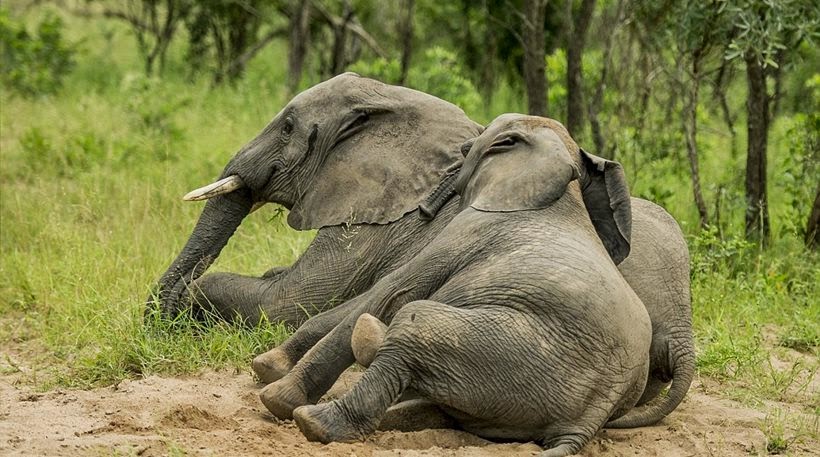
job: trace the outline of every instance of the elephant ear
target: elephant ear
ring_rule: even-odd
[[[367,128],[328,151],[292,208],[288,217],[288,224],[297,229],[312,229],[343,224],[385,224],[397,220],[407,213],[416,210],[446,174],[449,167],[462,158],[460,147],[465,140],[480,134],[481,126],[470,120],[461,109],[436,97],[406,88],[391,86],[362,78],[367,85],[367,97],[378,96],[382,111],[372,117]]]
[[[550,130],[543,130],[542,134],[548,139],[538,147],[522,146],[499,152],[474,150],[470,151],[455,187],[462,196],[463,203],[481,211],[498,212],[507,212],[545,208],[560,198],[566,191],[568,184],[579,176],[577,166],[567,152],[566,147],[558,136]]]
[[[580,153],[585,175],[582,181],[582,193],[584,202],[594,227],[615,264],[620,264],[630,253],[631,228],[632,222],[630,196],[622,166],[618,163],[595,156],[581,149]]]

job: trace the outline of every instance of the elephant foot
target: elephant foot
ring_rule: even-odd
[[[361,441],[365,435],[355,429],[341,413],[336,401],[328,403],[298,407],[293,413],[294,420],[302,433],[309,441],[320,442],[326,444],[333,442],[350,442]]]
[[[262,383],[268,384],[272,383],[282,378],[292,369],[294,365],[283,351],[278,348],[273,349],[254,358],[252,362],[252,369]]]
[[[375,357],[376,353],[383,343],[387,329],[387,326],[377,318],[367,313],[363,313],[357,320],[351,338],[351,347],[357,363],[364,367],[369,367]]]
[[[294,386],[287,380],[283,379],[272,383],[265,387],[260,393],[260,399],[267,409],[276,417],[280,419],[292,419],[294,410],[299,407],[310,403],[302,390]]]

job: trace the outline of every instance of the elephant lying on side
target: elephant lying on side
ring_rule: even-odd
[[[452,167],[464,158],[458,150],[464,141],[478,135],[482,129],[455,106],[430,95],[345,73],[317,85],[296,96],[271,122],[230,160],[216,183],[188,194],[191,199],[210,198],[183,250],[158,281],[156,298],[165,314],[173,315],[193,302],[207,304],[227,319],[237,316],[255,324],[261,315],[299,327],[308,315],[354,297],[417,254],[455,216],[459,198],[446,199],[447,193],[433,192],[442,177],[452,177]],[[650,202],[632,198],[633,229],[631,254],[618,268],[648,308],[653,321],[652,374],[642,402],[649,400],[674,377],[673,390],[644,420],[661,417],[676,407],[688,389],[693,371],[689,293],[688,253],[680,231],[667,213]],[[287,221],[294,229],[318,228],[316,239],[291,267],[273,269],[260,278],[222,272],[202,276],[251,209],[267,202],[279,203],[291,210]],[[303,329],[304,338],[257,358],[253,367],[262,380],[272,382],[285,374],[311,346],[343,319],[348,311],[340,309]],[[432,192],[434,206],[443,205],[435,216],[419,203]]]
[[[412,257],[449,221],[447,207],[441,220],[422,221],[414,214],[420,202],[433,189],[451,165],[462,159],[460,144],[480,133],[482,127],[469,119],[461,109],[436,97],[403,87],[390,86],[349,72],[325,81],[296,96],[274,119],[230,160],[217,182],[187,194],[186,199],[209,199],[185,247],[158,282],[156,297],[164,313],[174,315],[191,303],[207,304],[227,320],[238,316],[255,325],[263,313],[272,320],[299,326],[311,314],[334,302],[341,302],[367,290],[374,282]],[[203,275],[251,209],[267,202],[279,203],[289,209],[287,223],[296,230],[319,229],[315,239],[292,267],[274,269],[259,278],[227,273]]]
[[[318,380],[334,380],[349,363],[354,323],[366,312],[389,324],[384,341],[360,382],[339,401],[296,408],[292,415],[308,439],[325,442],[357,440],[374,431],[385,411],[409,388],[439,407],[466,430],[488,438],[542,441],[549,449],[544,455],[569,455],[579,450],[609,419],[622,415],[639,401],[648,376],[651,322],[644,306],[619,272],[609,255],[629,251],[631,217],[629,196],[621,166],[579,151],[559,123],[542,118],[506,114],[496,119],[474,143],[454,185],[462,197],[458,214],[418,255],[349,303],[355,311],[311,349],[289,374],[266,389],[265,404],[275,413],[292,405],[294,386],[310,387]],[[596,232],[589,214],[599,217]],[[578,179],[587,176],[583,190]]]

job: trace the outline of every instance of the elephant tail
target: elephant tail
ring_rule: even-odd
[[[653,425],[672,412],[682,401],[689,389],[693,379],[695,366],[694,349],[690,342],[684,350],[678,353],[672,372],[672,382],[667,395],[640,408],[632,409],[624,415],[607,423],[604,427],[611,428],[632,428]]]

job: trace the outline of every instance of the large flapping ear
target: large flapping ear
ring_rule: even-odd
[[[456,189],[462,195],[463,203],[481,211],[502,212],[527,210],[545,208],[560,198],[566,191],[568,184],[579,176],[577,166],[570,156],[563,142],[552,130],[542,129],[537,133],[546,137],[546,141],[541,141],[535,146],[521,143],[517,146],[498,152],[491,150],[479,150],[476,145],[469,153],[456,184]]]
[[[364,78],[358,78],[365,86],[359,97],[359,102],[376,104],[385,108],[383,113],[372,116],[367,127],[330,150],[321,152],[324,156],[313,177],[304,186],[288,217],[289,224],[296,229],[312,229],[335,225],[364,223],[383,224],[397,220],[407,213],[415,210],[445,176],[448,168],[461,159],[460,146],[466,140],[480,134],[481,126],[470,120],[460,108],[430,95],[402,87],[390,86]]]
[[[632,221],[630,196],[623,169],[619,163],[601,158],[591,154],[581,149],[580,153],[585,172],[582,181],[582,189],[583,199],[589,213],[592,222],[600,238],[615,264],[622,262],[629,254],[630,250],[631,228]]]

